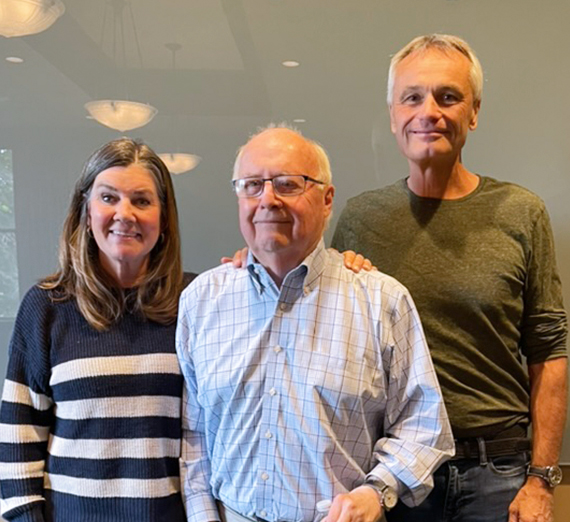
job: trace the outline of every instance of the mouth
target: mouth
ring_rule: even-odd
[[[442,135],[447,134],[447,130],[431,129],[424,129],[422,130],[415,130],[409,131],[413,134],[420,135]]]
[[[120,238],[131,239],[135,239],[141,236],[139,235],[141,234],[134,232],[127,232],[115,230],[110,230],[109,233],[116,236]]]

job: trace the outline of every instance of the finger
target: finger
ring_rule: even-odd
[[[221,263],[224,264],[228,263],[233,261],[233,258],[224,256],[224,257],[221,258]]]
[[[370,260],[369,259],[365,259],[362,266],[363,270],[367,271],[371,271],[373,268],[373,266]]]
[[[344,252],[343,253],[344,263],[345,267],[350,269],[352,268],[352,264],[356,255],[354,251],[349,250]]]
[[[327,522],[337,522],[341,514],[342,508],[342,495],[337,495],[333,500],[326,519]]]

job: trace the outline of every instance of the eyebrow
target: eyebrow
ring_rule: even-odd
[[[101,189],[101,188],[115,192],[120,192],[116,187],[103,183],[96,187],[97,189]],[[153,193],[152,189],[137,189],[132,192],[132,193],[136,195],[147,194],[151,194]]]

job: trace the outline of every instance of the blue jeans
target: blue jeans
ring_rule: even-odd
[[[508,522],[508,507],[526,480],[526,469],[530,459],[530,454],[526,452],[508,456],[489,458],[487,463],[480,463],[478,459],[468,459],[454,460],[444,463],[434,474],[435,488],[421,505],[411,509],[399,502],[395,508],[386,515],[388,522]]]

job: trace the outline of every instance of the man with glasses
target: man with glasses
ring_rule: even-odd
[[[332,500],[327,521],[375,522],[400,499],[408,505],[417,505],[431,491],[433,470],[450,455],[452,444],[447,416],[415,308],[406,289],[393,279],[378,272],[355,274],[343,267],[341,255],[325,250],[322,236],[331,213],[334,193],[328,159],[322,148],[290,128],[269,128],[254,136],[238,153],[232,182],[238,199],[240,228],[249,248],[245,271],[226,264],[200,275],[181,297],[176,347],[185,379],[184,432],[181,465],[182,487],[189,522],[227,521],[313,521],[319,500]]]

